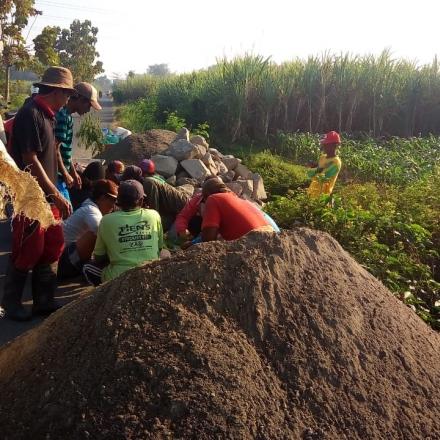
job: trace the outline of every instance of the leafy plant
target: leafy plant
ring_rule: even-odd
[[[246,165],[253,171],[259,173],[263,178],[266,188],[270,195],[282,195],[291,189],[300,187],[305,185],[308,180],[307,173],[305,168],[288,162],[266,150],[257,154],[249,156],[245,158]]]
[[[210,136],[209,132],[210,128],[208,123],[206,122],[202,122],[204,123],[199,123],[196,128],[192,130],[192,134],[197,135],[203,136],[204,138],[208,140]]]
[[[161,126],[157,122],[156,116],[157,110],[157,104],[155,98],[149,99],[140,99],[127,105],[121,107],[118,111],[118,117],[121,121],[121,125],[134,132],[142,132],[154,128],[158,128]]]
[[[185,119],[181,118],[175,111],[173,112],[165,112],[166,114],[166,121],[164,125],[164,128],[171,131],[178,132],[181,128],[185,127],[186,123]]]
[[[102,131],[99,118],[88,112],[83,118],[79,129],[76,136],[78,137],[80,142],[84,148],[92,150],[92,154],[95,155],[101,153],[105,148],[105,138]]]

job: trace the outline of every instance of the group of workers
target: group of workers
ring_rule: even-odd
[[[235,195],[219,177],[210,176],[193,196],[167,183],[155,171],[155,163],[146,158],[137,165],[126,166],[120,161],[110,162],[105,168],[100,161],[93,161],[83,170],[72,164],[73,113],[86,114],[92,107],[100,111],[96,89],[90,84],[82,82],[74,85],[71,71],[61,67],[50,67],[44,73],[41,81],[35,84],[39,93],[25,101],[10,127],[8,139],[8,150],[20,169],[30,172],[37,180],[58,223],[44,230],[37,222],[18,214],[12,221],[12,251],[5,279],[3,298],[1,304],[8,318],[19,321],[29,320],[34,315],[48,315],[59,308],[55,295],[57,280],[82,275],[89,283],[96,285],[114,278],[128,270],[150,260],[154,260],[170,254],[165,250],[164,231],[184,249],[199,243],[220,239],[235,240],[253,230],[280,231],[273,220],[256,205]],[[311,172],[312,182],[308,192],[312,197],[332,192],[341,164],[335,150],[341,141],[337,133],[329,132],[322,142],[324,154]],[[22,306],[22,296],[27,277],[30,270],[32,274],[32,314]]]

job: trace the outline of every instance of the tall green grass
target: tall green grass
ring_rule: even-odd
[[[230,60],[222,59],[209,69],[161,78],[144,75],[121,81],[115,86],[114,97],[121,104],[144,97],[157,103],[156,117],[163,122],[165,112],[175,112],[192,126],[207,121],[214,135],[229,141],[256,139],[268,139],[278,131],[293,132],[297,131],[322,132],[333,129],[348,132],[366,132],[374,136],[390,135],[410,136],[440,132],[440,70],[436,57],[431,64],[421,66],[406,60],[394,59],[389,51],[385,51],[379,56],[357,56],[348,54],[312,56],[305,60],[298,59],[277,65],[268,58],[254,55],[247,55]]]

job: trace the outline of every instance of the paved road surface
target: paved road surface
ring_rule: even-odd
[[[10,225],[8,221],[0,221],[0,299],[3,294],[3,289],[4,277],[11,247],[11,242]],[[0,346],[42,322],[42,319],[38,318],[26,323],[18,323],[4,319],[0,319]],[[78,279],[76,281],[60,285],[57,293],[57,297],[60,303],[65,304],[77,298],[84,285]],[[101,120],[101,126],[104,128],[109,128],[113,120],[113,108],[112,101],[106,97],[99,101],[104,109],[98,113]],[[84,149],[79,146],[76,137],[74,137],[73,156],[75,160],[84,159],[90,159],[91,155],[90,151]],[[30,286],[30,278],[25,290],[24,301],[25,306],[30,309],[32,304]],[[80,117],[74,115],[74,130],[79,127]]]

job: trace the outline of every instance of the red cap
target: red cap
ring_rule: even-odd
[[[331,144],[337,144],[341,143],[340,134],[335,131],[329,131],[325,136],[320,142],[322,145]]]
[[[114,160],[109,163],[107,168],[109,172],[118,174],[122,174],[123,173],[125,168],[124,164],[120,161],[118,160]]]
[[[142,170],[144,173],[153,174],[155,171],[155,165],[153,161],[148,159],[144,159],[140,162],[139,166]]]

